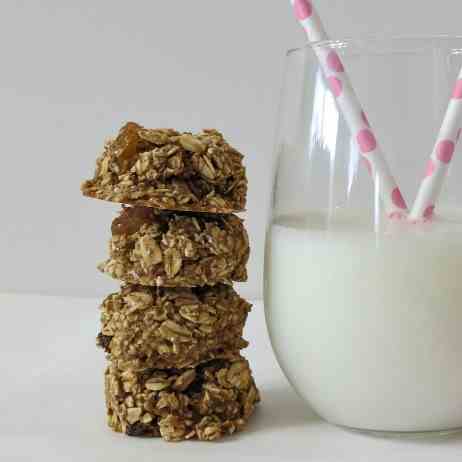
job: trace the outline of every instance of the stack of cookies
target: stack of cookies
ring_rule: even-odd
[[[108,259],[99,266],[100,270],[123,283],[120,291],[109,296],[102,302],[101,327],[97,342],[107,353],[108,365],[105,375],[105,390],[109,427],[132,436],[160,436],[169,441],[190,439],[213,440],[243,429],[260,397],[247,363],[239,352],[248,345],[242,336],[244,325],[251,306],[234,291],[231,282],[247,280],[246,264],[249,254],[248,237],[241,219],[232,213],[245,209],[247,182],[241,154],[231,147],[219,132],[210,129],[194,135],[169,129],[145,129],[136,123],[128,123],[120,131],[117,137],[106,144],[103,154],[98,158],[95,177],[82,185],[83,195],[123,204],[120,214],[113,222]]]

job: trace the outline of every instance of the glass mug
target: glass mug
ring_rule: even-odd
[[[462,63],[462,37],[420,37],[317,42],[288,52],[286,75],[281,104],[276,156],[272,209],[267,229],[265,261],[265,314],[272,345],[280,366],[295,389],[323,419],[334,424],[356,430],[389,434],[456,431],[462,427],[462,168],[456,152],[432,223],[416,224],[387,218],[380,200],[380,184],[373,184],[355,142],[320,69],[314,51],[317,46],[335,50],[340,56],[404,196],[411,207],[422,178]]]

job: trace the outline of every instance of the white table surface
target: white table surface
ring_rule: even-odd
[[[347,432],[324,423],[307,408],[290,388],[273,357],[266,332],[262,303],[256,303],[248,323],[246,337],[252,344],[246,353],[261,391],[263,400],[247,431],[215,443],[188,442],[184,443],[167,443],[157,439],[130,438],[112,432],[106,427],[102,387],[104,356],[95,346],[98,321],[98,300],[0,294],[0,462],[32,461],[63,462],[70,461],[151,462],[155,460],[217,462],[255,461],[372,462],[415,461],[460,462],[462,458],[462,435],[426,440],[394,440],[371,437]]]

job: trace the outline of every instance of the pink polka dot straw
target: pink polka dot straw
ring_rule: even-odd
[[[375,182],[379,184],[381,196],[385,209],[389,217],[403,217],[407,215],[407,206],[369,124],[366,114],[363,110],[339,56],[334,50],[330,50],[326,47],[313,47],[331,90],[335,97],[340,111],[344,117],[363,157],[366,166]],[[329,40],[327,34],[312,2],[308,0],[290,0],[296,17],[304,29],[310,42]]]
[[[445,178],[457,144],[461,135],[462,115],[462,68],[457,80],[433,151],[427,165],[425,175],[421,183],[415,202],[411,211],[410,218],[413,221],[427,220],[432,218],[435,209],[435,205],[441,192]]]

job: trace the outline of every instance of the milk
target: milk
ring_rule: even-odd
[[[316,214],[296,215],[279,217],[268,230],[265,270],[265,302],[267,323],[273,347],[281,367],[296,390],[326,420],[336,424],[360,429],[401,432],[446,430],[462,427],[462,210],[446,210],[435,223],[419,226],[404,223],[388,224],[377,234],[370,229],[368,217],[339,214],[330,218],[327,232],[325,220]]]

